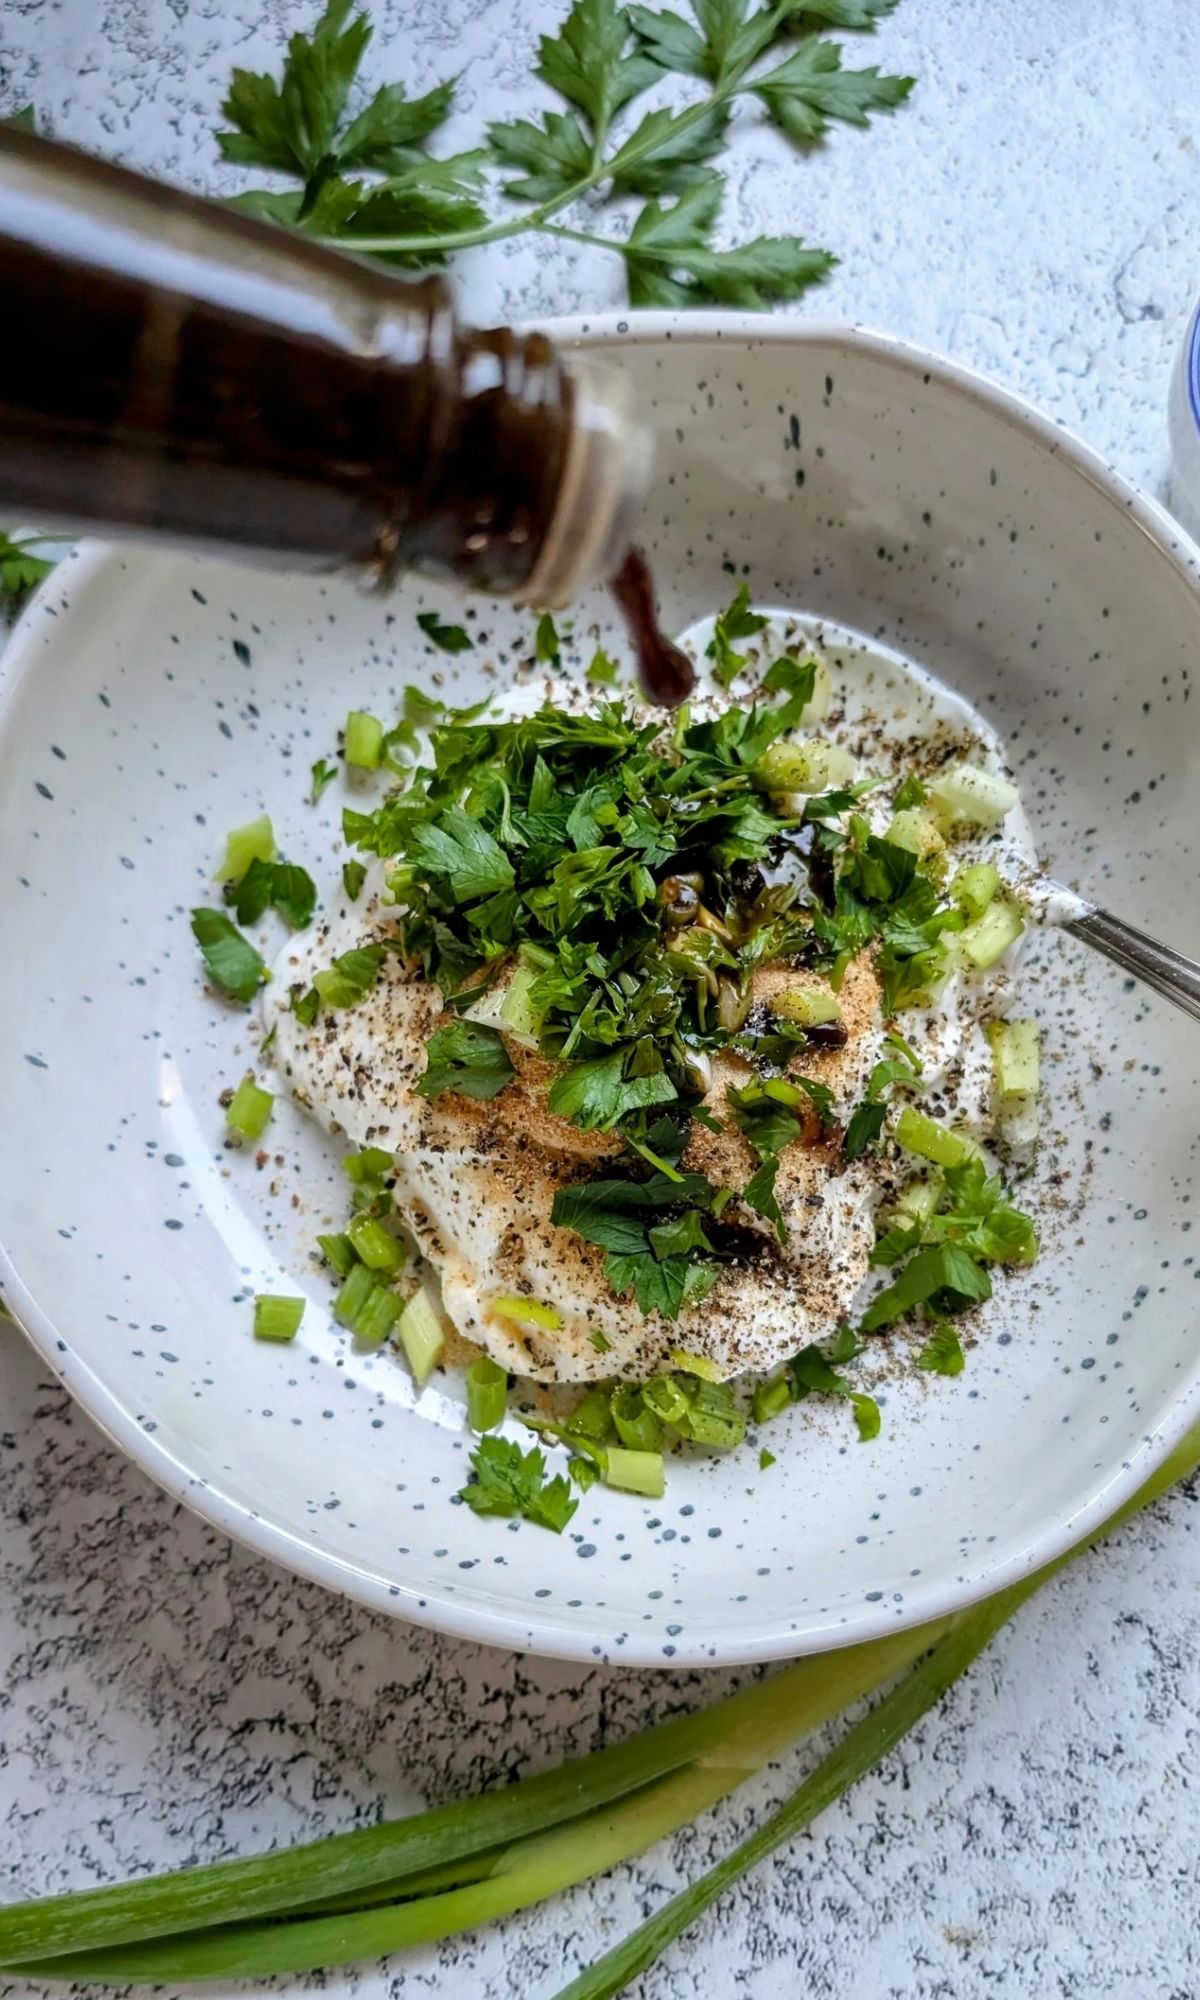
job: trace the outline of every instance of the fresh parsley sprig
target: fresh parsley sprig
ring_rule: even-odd
[[[796,296],[832,268],[833,256],[792,236],[761,237],[730,249],[713,242],[725,184],[713,164],[727,151],[730,114],[737,101],[755,102],[770,123],[804,149],[821,139],[832,120],[859,126],[904,102],[914,79],[843,67],[842,46],[817,32],[824,27],[870,32],[897,0],[773,0],[691,0],[691,18],[642,6],[623,9],[613,0],[575,0],[557,33],[541,37],[535,74],[559,101],[533,117],[493,122],[481,147],[437,159],[428,149],[452,113],[455,81],[448,79],[413,99],[399,82],[383,86],[354,114],[349,101],[372,33],[368,17],[351,13],[353,0],[330,0],[311,34],[292,36],[280,78],[236,69],[223,108],[228,124],[217,136],[224,159],[270,170],[295,183],[290,189],[251,188],[235,198],[238,207],[403,266],[433,265],[462,250],[536,231],[567,242],[604,248],[622,257],[632,305],[682,306],[713,303],[758,309]],[[611,236],[554,219],[599,196],[603,202],[643,198],[626,236]],[[646,95],[670,77],[688,79],[698,93],[680,106],[643,108]],[[493,215],[482,201],[497,184],[509,207]]]

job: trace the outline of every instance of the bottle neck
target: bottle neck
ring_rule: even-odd
[[[94,531],[156,538],[297,568],[358,568],[386,583],[410,567],[486,592],[557,603],[617,565],[616,523],[627,524],[645,459],[616,382],[605,387],[571,371],[543,335],[459,329],[443,281],[403,282],[375,266],[23,132],[0,128],[0,515]]]

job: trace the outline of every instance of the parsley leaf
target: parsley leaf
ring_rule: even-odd
[[[643,1075],[627,1075],[628,1053],[620,1048],[607,1056],[573,1063],[554,1083],[549,1094],[549,1109],[556,1114],[570,1118],[584,1130],[610,1129],[631,1111],[674,1101],[679,1093],[663,1069]]]
[[[557,668],[561,660],[561,642],[554,617],[547,611],[539,617],[535,631],[535,658],[538,663]]]
[[[18,599],[35,588],[52,570],[54,562],[32,553],[35,542],[41,537],[14,538],[0,530],[0,593]]]
[[[311,788],[309,798],[311,804],[316,805],[325,791],[338,775],[337,765],[322,758],[317,760],[311,767]]]
[[[903,1268],[896,1280],[870,1303],[860,1322],[863,1333],[877,1332],[895,1323],[919,1306],[932,1302],[949,1311],[958,1311],[992,1296],[991,1282],[984,1267],[960,1245],[947,1242],[920,1249]]]
[[[881,1413],[875,1399],[855,1389],[833,1364],[853,1360],[861,1350],[848,1328],[843,1327],[827,1353],[815,1345],[808,1345],[790,1360],[788,1368],[797,1399],[814,1392],[839,1396],[850,1402],[857,1425],[860,1441],[868,1441],[878,1435],[881,1428]]]
[[[775,1185],[778,1169],[778,1157],[770,1156],[764,1158],[744,1189],[741,1198],[746,1205],[774,1224],[780,1243],[786,1242],[788,1233],[775,1193]]]
[[[416,623],[432,644],[451,655],[474,649],[474,642],[463,626],[444,623],[435,612],[417,613]]]
[[[313,988],[321,1005],[336,1009],[356,1005],[375,984],[386,953],[384,945],[369,945],[352,949],[336,957],[330,966],[314,974]]]
[[[877,69],[842,70],[840,46],[813,35],[806,37],[780,66],[754,81],[751,87],[775,124],[797,143],[810,144],[824,136],[830,118],[865,126],[870,112],[894,109],[911,93],[914,78],[882,75]]]
[[[938,1320],[933,1323],[929,1339],[918,1355],[916,1365],[925,1370],[956,1377],[965,1368],[965,1356],[957,1332],[947,1321]]]
[[[224,912],[199,906],[191,911],[191,928],[201,951],[209,978],[214,985],[234,998],[248,1005],[267,976],[267,966],[260,955]]]
[[[226,887],[226,899],[234,904],[238,922],[243,925],[256,923],[270,906],[276,908],[294,930],[306,928],[312,920],[317,898],[315,883],[303,867],[285,862],[266,862],[256,855],[238,884]]]
[[[632,1288],[638,1306],[644,1315],[656,1311],[669,1320],[676,1319],[684,1304],[701,1301],[716,1281],[718,1270],[712,1262],[698,1262],[689,1257],[673,1256],[660,1260],[652,1255],[610,1255],[606,1259],[606,1276],[614,1291],[621,1297]]]
[[[660,1172],[644,1180],[606,1178],[563,1186],[555,1191],[551,1219],[555,1225],[572,1229],[586,1240],[615,1253],[634,1257],[650,1253],[650,1231],[656,1211],[674,1210],[685,1204],[707,1206],[712,1196],[711,1186],[704,1176],[686,1173],[676,1180]]]
[[[361,892],[367,871],[363,864],[355,860],[350,860],[343,864],[342,872],[343,886],[350,901],[356,901]]]
[[[432,822],[414,828],[410,843],[411,859],[434,877],[443,877],[455,902],[466,902],[513,886],[514,868],[493,836],[460,806],[450,806]]]
[[[518,1516],[560,1534],[578,1508],[567,1479],[560,1474],[547,1480],[545,1456],[536,1445],[524,1453],[516,1442],[492,1434],[482,1437],[469,1457],[473,1480],[461,1490],[460,1498],[479,1515]]]
[[[427,1067],[415,1086],[419,1094],[431,1098],[446,1090],[481,1100],[490,1100],[499,1094],[516,1073],[499,1032],[483,1025],[460,1020],[434,1034],[427,1045]]]
[[[826,251],[807,247],[798,237],[758,238],[734,249],[717,250],[710,241],[725,189],[721,177],[711,173],[683,190],[670,208],[653,198],[641,210],[623,247],[631,305],[677,308],[713,303],[757,310],[795,298],[829,272],[836,260]]]
[[[714,660],[713,677],[721,688],[727,689],[746,663],[746,655],[735,651],[734,641],[753,636],[765,628],[768,622],[767,617],[750,611],[748,585],[743,581],[729,605],[716,619],[712,638],[706,650],[707,656]]]

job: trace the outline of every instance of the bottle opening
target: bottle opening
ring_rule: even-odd
[[[520,603],[543,609],[560,609],[588,586],[608,580],[618,568],[633,537],[653,469],[653,442],[650,432],[636,419],[630,381],[616,368],[577,355],[563,358],[573,392],[572,425],[556,507],[532,573],[520,593]]]

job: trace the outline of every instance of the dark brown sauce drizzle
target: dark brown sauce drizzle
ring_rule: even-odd
[[[624,618],[635,653],[643,690],[655,704],[674,709],[693,692],[696,677],[693,666],[686,654],[663,633],[659,624],[653,579],[645,557],[639,549],[631,548],[609,585]]]

